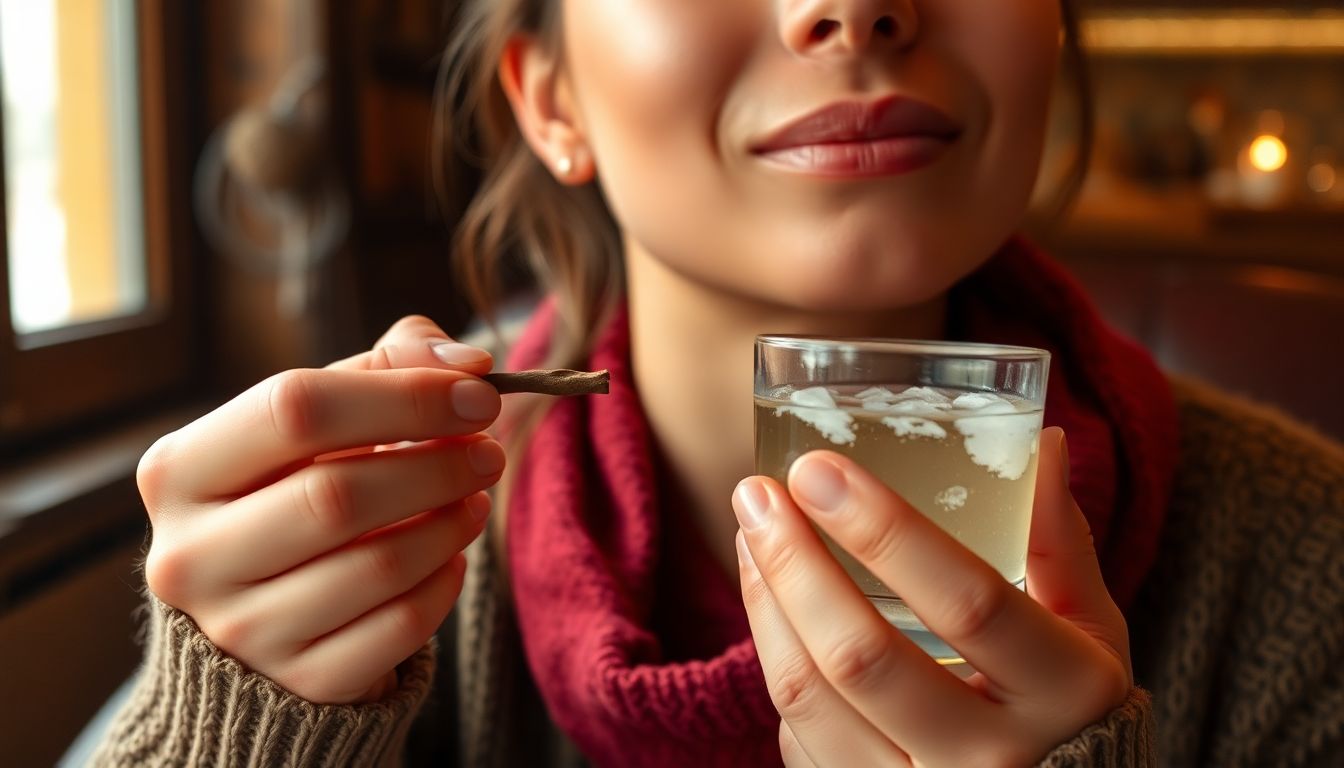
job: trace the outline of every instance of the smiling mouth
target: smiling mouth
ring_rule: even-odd
[[[827,177],[868,177],[906,174],[925,167],[936,161],[951,145],[952,139],[928,136],[903,136],[878,139],[805,145],[761,153],[760,157],[771,164],[787,169]]]
[[[777,167],[808,175],[837,178],[884,176],[909,173],[936,162],[960,136],[962,130],[951,118],[931,105],[910,98],[891,96],[871,103],[839,102],[820,109],[786,125],[752,147],[752,154]]]

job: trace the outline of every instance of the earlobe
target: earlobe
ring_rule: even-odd
[[[562,81],[557,63],[536,38],[528,36],[516,36],[507,43],[501,57],[498,72],[500,84],[510,103],[521,133],[535,154],[563,184],[583,184],[591,180],[593,173],[585,138]]]

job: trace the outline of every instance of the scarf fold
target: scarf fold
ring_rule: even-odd
[[[609,396],[558,400],[537,426],[517,467],[506,522],[509,571],[523,644],[530,670],[553,719],[596,764],[656,766],[778,765],[778,715],[770,702],[742,604],[689,522],[659,505],[660,467],[631,373],[628,311],[622,305],[598,337],[588,366],[612,372]],[[1059,266],[1022,239],[1012,239],[991,260],[951,291],[952,337],[962,340],[1041,347],[1053,352],[1044,424],[1063,426],[1069,438],[1072,489],[1091,524],[1108,587],[1123,609],[1131,602],[1153,561],[1177,458],[1176,410],[1167,381],[1146,352],[1108,328],[1077,283]],[[554,303],[547,301],[538,309],[508,360],[512,370],[535,366],[544,356],[556,319]]]

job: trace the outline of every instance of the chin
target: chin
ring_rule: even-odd
[[[785,304],[807,311],[837,313],[876,311],[923,304],[945,293],[965,272],[957,266],[977,259],[960,259],[942,249],[926,249],[916,245],[893,248],[889,245],[879,249],[871,246],[883,240],[874,236],[865,247],[853,249],[827,249],[830,254],[844,254],[839,257],[831,256],[820,262],[800,256],[791,260],[795,268],[776,271],[779,280],[767,288]]]
[[[803,311],[828,314],[847,314],[884,311],[923,304],[939,296],[952,286],[955,281],[954,277],[926,274],[903,279],[886,276],[880,278],[840,279],[833,273],[810,280],[802,279],[778,284],[767,300]]]

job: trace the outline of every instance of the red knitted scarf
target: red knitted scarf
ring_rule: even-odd
[[[778,715],[770,703],[744,611],[735,591],[687,520],[660,503],[660,466],[632,379],[627,312],[622,308],[602,333],[589,362],[592,369],[611,370],[611,393],[606,397],[568,398],[556,403],[536,429],[518,469],[507,517],[508,560],[522,638],[531,672],[554,720],[600,766],[778,765]],[[1069,437],[1072,491],[1091,522],[1108,585],[1121,607],[1129,605],[1152,563],[1176,460],[1176,412],[1168,384],[1147,353],[1107,328],[1080,288],[1063,270],[1024,241],[1016,239],[952,291],[949,316],[957,322],[949,335],[967,340],[1043,347],[1053,353],[1044,423],[1063,426]],[[539,309],[509,360],[512,370],[532,366],[542,358],[554,323],[554,307],[549,301]]]

